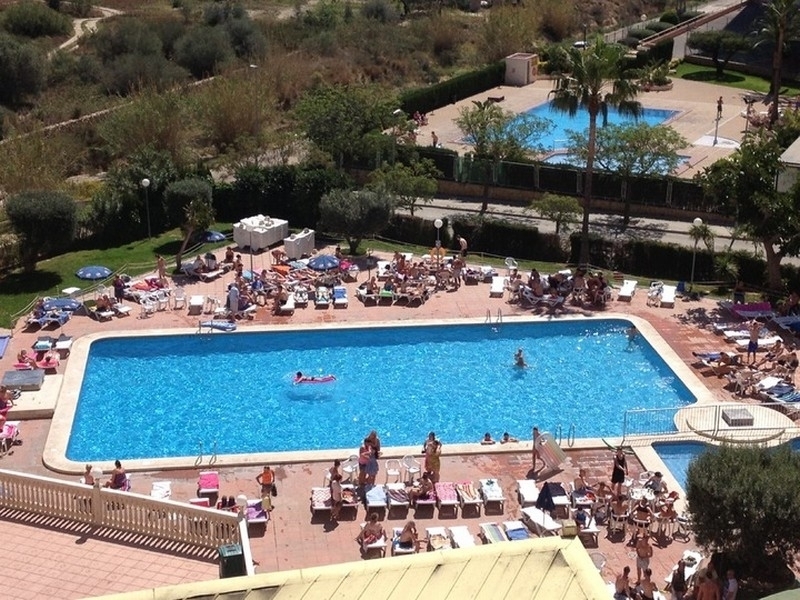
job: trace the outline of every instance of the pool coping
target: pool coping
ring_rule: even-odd
[[[82,336],[74,341],[70,357],[65,371],[42,458],[45,466],[56,472],[79,475],[85,471],[84,463],[68,459],[66,454],[91,344],[101,339],[149,336],[198,335],[198,328],[176,328],[132,331],[104,331]],[[217,455],[212,452],[195,456],[125,460],[125,468],[130,471],[156,471],[176,469],[211,469],[221,467],[315,462],[347,457],[355,452],[354,448]],[[539,323],[559,321],[591,321],[616,319],[632,323],[697,401],[691,405],[716,402],[713,395],[645,318],[619,313],[605,313],[601,315],[519,316],[508,320],[514,323]],[[237,332],[202,332],[203,335],[236,335],[240,333],[262,333],[292,331],[355,329],[383,327],[410,327],[452,325],[472,325],[486,323],[486,317],[451,319],[317,324],[310,328],[308,324],[287,324],[277,329],[273,326],[253,326]],[[502,452],[530,452],[532,448],[531,440],[523,440],[518,443],[503,445],[485,446],[478,443],[448,444],[444,453],[448,455]],[[384,459],[418,454],[419,445],[381,448]],[[602,447],[607,443],[601,438],[581,438],[579,447]],[[135,385],[146,374],[137,374],[128,382]],[[97,466],[104,469],[105,461]],[[107,468],[112,468],[109,460]]]

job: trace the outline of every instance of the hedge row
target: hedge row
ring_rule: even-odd
[[[410,115],[416,112],[426,113],[444,106],[461,100],[503,84],[505,75],[505,62],[497,62],[481,69],[462,74],[434,85],[405,91],[400,96],[400,107],[406,114]]]
[[[427,220],[419,217],[402,214],[397,214],[392,217],[389,226],[380,235],[385,238],[425,247],[434,247],[436,239],[436,229],[433,220]],[[452,237],[449,230],[447,218],[442,218],[443,225],[439,232],[441,245],[448,249],[452,244]]]
[[[503,256],[511,256],[522,259],[552,262],[565,262],[567,254],[562,247],[559,237],[554,234],[541,234],[536,227],[530,227],[520,223],[484,218],[474,215],[458,215],[452,217],[453,234],[462,236],[468,240],[470,250],[474,252],[483,252]]]

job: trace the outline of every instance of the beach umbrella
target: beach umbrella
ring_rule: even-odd
[[[75,273],[78,278],[86,280],[99,280],[107,278],[111,275],[112,270],[104,266],[94,265],[89,265],[80,268]]]
[[[308,261],[308,267],[316,271],[326,271],[339,268],[340,262],[334,255],[322,254],[313,258]]]
[[[226,239],[224,234],[218,231],[209,230],[202,233],[201,237],[202,243],[213,243],[222,241]]]
[[[51,298],[44,301],[42,308],[45,311],[74,311],[80,308],[81,304],[79,301],[71,298]]]

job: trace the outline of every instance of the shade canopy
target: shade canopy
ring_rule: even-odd
[[[81,305],[80,301],[70,298],[51,298],[45,300],[42,306],[43,311],[76,311]]]
[[[80,268],[76,272],[76,276],[81,279],[88,280],[99,280],[107,278],[111,275],[112,271],[108,267],[97,265],[89,265]]]
[[[334,255],[322,254],[313,258],[308,261],[308,267],[317,271],[325,271],[339,268],[340,262]]]

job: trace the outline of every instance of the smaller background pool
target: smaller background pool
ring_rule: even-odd
[[[585,163],[577,157],[565,151],[558,151],[553,153],[544,160],[544,163],[566,165],[572,165],[583,169]],[[690,161],[690,156],[682,155],[678,155],[679,161],[675,170],[677,170],[686,165]],[[667,165],[661,165],[656,167],[657,172],[664,175],[668,174]],[[600,166],[595,162],[595,167],[596,169]]]
[[[553,126],[550,132],[537,140],[538,143],[548,149],[557,149],[566,147],[568,135],[569,130],[581,132],[589,127],[589,116],[587,110],[580,110],[573,115],[553,109],[551,103],[547,102],[537,106],[526,113],[550,121]],[[679,111],[649,108],[643,108],[642,114],[637,118],[619,113],[615,108],[609,107],[607,123],[619,125],[628,123],[643,122],[653,126],[663,123],[677,115]],[[598,126],[603,122],[598,116]]]
[[[686,489],[686,480],[688,468],[692,461],[710,447],[708,444],[697,442],[667,442],[663,443],[653,443],[653,448],[664,463],[675,479],[681,486],[685,492]]]

